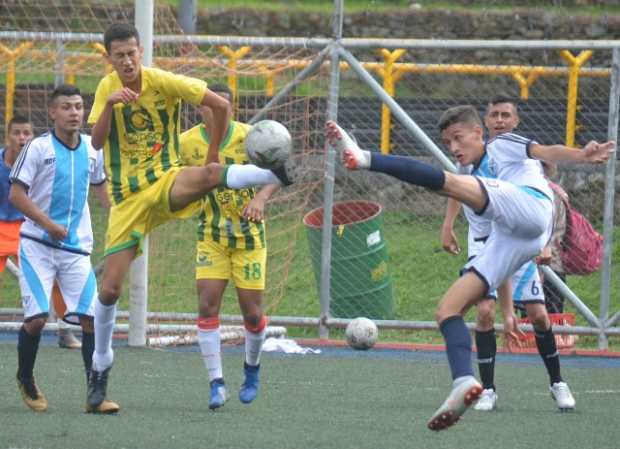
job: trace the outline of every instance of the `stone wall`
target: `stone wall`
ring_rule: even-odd
[[[408,10],[400,10],[393,13],[368,11],[345,15],[344,31],[345,37],[427,38],[458,39],[620,39],[620,15],[585,16],[552,14],[542,9],[517,7],[511,12],[468,13],[445,10],[426,10],[414,3]],[[331,28],[329,14],[290,11],[278,12],[238,8],[225,9],[212,8],[200,12],[197,25],[198,33],[221,35],[288,36],[308,37],[329,36]]]

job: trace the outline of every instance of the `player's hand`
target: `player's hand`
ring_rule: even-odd
[[[458,241],[455,234],[453,229],[448,227],[442,227],[441,238],[442,242],[442,246],[444,250],[452,254],[457,255],[459,254],[461,250],[458,244]]]
[[[64,240],[67,236],[67,229],[64,227],[53,222],[50,223],[50,224],[45,227],[45,229],[54,240]]]
[[[584,157],[585,161],[591,163],[604,163],[609,159],[610,155],[615,153],[616,145],[615,141],[610,141],[603,143],[599,143],[594,141],[590,141],[583,149]]]
[[[518,348],[522,346],[522,340],[524,340],[526,336],[524,332],[519,328],[518,324],[518,320],[514,312],[504,316],[504,346],[507,351],[512,352],[513,348]]]
[[[251,221],[258,222],[262,221],[264,218],[265,200],[258,195],[251,200],[244,209],[242,213],[243,217]]]
[[[108,104],[113,105],[119,103],[127,104],[137,100],[140,95],[128,87],[123,87],[121,90],[113,92],[108,98]]]
[[[551,247],[549,246],[545,246],[541,252],[534,260],[536,264],[541,265],[549,265],[552,259],[552,254]]]

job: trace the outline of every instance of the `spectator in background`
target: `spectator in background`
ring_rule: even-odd
[[[566,283],[566,274],[560,254],[561,245],[567,228],[567,208],[559,192],[555,189],[559,189],[568,198],[567,194],[560,186],[556,184],[553,190],[554,227],[549,246],[551,250],[551,259],[549,266],[562,281]],[[565,299],[562,293],[547,279],[543,277],[543,289],[546,301],[546,308],[549,313],[562,313],[564,310],[564,303]],[[549,163],[543,163],[546,178],[550,181],[554,179],[557,173],[557,168],[555,164]]]

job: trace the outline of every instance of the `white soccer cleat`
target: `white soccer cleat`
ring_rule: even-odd
[[[473,406],[474,410],[481,411],[491,411],[495,409],[498,396],[494,389],[484,389],[475,405]]]
[[[451,392],[448,397],[432,416],[427,424],[428,428],[435,431],[443,430],[455,424],[465,412],[469,406],[477,400],[483,389],[474,376],[464,376],[454,380]]]
[[[356,142],[339,126],[333,121],[327,121],[325,128],[325,134],[328,141],[340,154],[344,165],[350,170],[367,169],[370,167],[370,152],[360,149]]]
[[[556,382],[549,387],[552,398],[555,400],[558,407],[560,411],[565,411],[574,410],[576,402],[566,382]]]

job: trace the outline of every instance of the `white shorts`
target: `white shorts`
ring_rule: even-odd
[[[79,316],[94,316],[94,307],[97,296],[97,285],[95,275],[92,268],[89,256],[70,252],[48,246],[26,238],[20,238],[20,285],[25,321],[47,316],[49,312],[49,306],[53,283],[56,278],[67,308],[63,320],[73,324],[79,324]]]
[[[544,304],[545,298],[538,267],[534,262],[529,262],[519,268],[517,272],[511,278],[513,301],[516,303],[524,304],[529,303],[540,303]]]
[[[496,290],[503,281],[516,273],[519,268],[537,256],[549,240],[553,226],[552,213],[552,201],[540,192],[520,187],[504,181],[485,178],[477,178],[487,193],[489,201],[482,213],[483,217],[492,221],[491,232],[480,253],[465,265],[465,270],[474,271],[487,285],[487,293]]]

